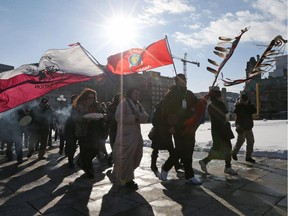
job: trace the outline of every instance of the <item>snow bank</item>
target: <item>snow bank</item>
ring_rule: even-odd
[[[252,155],[258,156],[278,158],[283,159],[287,159],[287,120],[255,120],[253,130],[255,139],[254,150],[254,154]],[[211,130],[211,126],[210,122],[207,122],[201,125],[200,125],[196,133],[196,142],[195,151],[209,151],[212,145]],[[148,134],[152,126],[151,124],[142,124],[141,128],[144,141],[144,146],[149,147],[151,146],[151,142],[148,137]],[[238,137],[234,126],[234,122],[231,122],[232,127],[235,137]],[[246,143],[245,142],[240,150],[240,154],[243,153],[246,147]],[[234,146],[236,142],[236,138],[230,141],[232,142],[232,146]]]

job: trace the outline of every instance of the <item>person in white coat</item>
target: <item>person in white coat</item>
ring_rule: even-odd
[[[119,183],[130,189],[137,190],[138,186],[134,181],[134,171],[140,164],[142,158],[143,152],[143,141],[140,124],[144,123],[148,120],[149,116],[145,111],[139,102],[140,91],[136,88],[131,88],[127,91],[126,98],[118,106],[115,114],[115,118],[118,124],[117,128],[117,132],[116,139],[114,144],[113,155],[114,167],[113,172]]]

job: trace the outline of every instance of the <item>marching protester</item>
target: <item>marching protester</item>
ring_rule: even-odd
[[[231,168],[231,153],[232,149],[231,140],[235,137],[231,129],[231,126],[228,120],[229,116],[229,113],[222,99],[221,91],[217,90],[211,90],[210,98],[211,102],[208,107],[208,112],[210,116],[211,124],[211,130],[213,145],[208,154],[204,159],[199,161],[200,166],[203,172],[208,173],[206,165],[213,159],[218,159],[225,160],[225,166],[224,173],[232,175],[237,175],[237,172]]]
[[[75,132],[80,148],[80,153],[79,157],[77,161],[77,165],[82,168],[88,178],[94,178],[94,171],[92,162],[95,156],[99,154],[99,147],[107,135],[106,136],[107,132],[105,131],[103,119],[95,118],[86,118],[85,114],[86,115],[93,112],[93,113],[97,112],[98,114],[103,112],[103,108],[97,100],[97,92],[94,90],[89,88],[85,88],[78,96],[74,101],[73,104],[72,120],[75,122]]]
[[[89,108],[89,113],[95,113],[95,115],[99,115],[98,117],[96,116],[89,123],[88,131],[89,143],[92,143],[92,145],[97,147],[98,151],[99,152],[95,155],[99,158],[98,159],[102,157],[103,155],[106,160],[108,156],[108,154],[106,148],[106,141],[108,137],[108,133],[107,120],[106,112],[105,103],[99,103],[97,100],[97,94],[96,92],[96,97],[94,102]]]
[[[245,141],[245,139],[247,143],[246,150],[246,161],[248,162],[255,163],[255,161],[252,157],[255,139],[254,141],[254,135],[252,129],[254,125],[253,118],[253,114],[257,111],[255,107],[249,100],[247,95],[246,94],[242,94],[240,98],[240,101],[236,102],[234,112],[236,116],[236,118],[235,122],[237,135],[237,140],[232,152],[232,158],[237,161],[238,160],[237,155],[238,152]]]
[[[128,89],[125,100],[122,101],[117,107],[115,115],[116,121],[118,122],[116,139],[114,144],[113,151],[113,155],[114,167],[113,172],[119,183],[129,189],[136,190],[138,189],[138,185],[134,181],[134,171],[140,164],[142,158],[143,152],[143,140],[141,132],[140,124],[146,122],[149,117],[139,102],[140,93],[139,89],[131,87],[133,88]]]
[[[167,127],[169,132],[173,135],[175,144],[175,149],[163,165],[161,172],[160,177],[163,181],[167,181],[168,172],[180,158],[184,165],[186,183],[191,184],[198,185],[203,183],[194,175],[194,173],[192,166],[192,156],[194,151],[195,141],[195,132],[200,123],[197,122],[195,126],[195,130],[188,133],[182,133],[185,128],[185,122],[190,119],[196,114],[195,109],[200,100],[195,96],[193,92],[187,89],[187,83],[186,78],[184,74],[178,74],[175,78],[175,83],[164,97],[163,102],[163,107],[162,111],[164,116],[166,120]],[[199,119],[203,118],[199,115]]]
[[[3,130],[0,130],[0,140],[3,145],[6,143],[6,154],[7,160],[8,162],[13,160],[13,143],[15,147],[16,158],[17,156],[17,161],[19,164],[23,162],[23,158],[22,135],[23,131],[21,126],[19,123],[20,118],[23,116],[20,109],[15,111],[9,112],[8,114],[2,117],[0,123],[0,128]]]
[[[150,167],[153,172],[157,174],[158,172],[157,161],[159,150],[168,150],[169,154],[170,155],[171,155],[174,149],[173,141],[172,139],[172,135],[168,130],[165,118],[163,118],[162,111],[163,101],[161,101],[156,105],[152,118],[152,124],[153,126],[151,130],[148,135],[149,139],[152,141],[151,146],[153,150],[151,156],[151,165]],[[179,161],[178,161],[174,165],[176,173],[181,167]]]
[[[30,120],[32,120],[29,114],[30,112],[30,108],[28,106],[24,106],[24,108],[19,110],[21,118],[21,119],[24,118],[24,122],[23,122],[21,126],[22,126],[23,135],[24,143],[24,147],[27,148],[28,148],[29,144],[29,126]],[[25,120],[26,119],[28,118],[29,121]]]
[[[113,164],[113,149],[116,137],[117,129],[117,122],[115,118],[115,115],[118,104],[121,102],[122,98],[122,94],[120,93],[119,93],[114,96],[110,105],[108,106],[107,107],[107,126],[109,130],[109,140],[111,149],[111,153],[108,155],[107,162],[109,166],[112,166]]]
[[[67,154],[66,150],[66,146],[65,127],[65,122],[66,122],[68,117],[66,116],[68,115],[67,113],[69,108],[66,105],[66,98],[60,97],[56,99],[58,100],[59,98],[60,107],[56,110],[55,115],[55,129],[56,127],[55,134],[55,141],[57,140],[56,131],[58,132],[59,136],[59,155],[63,155],[63,149],[66,157]]]
[[[40,143],[40,147],[38,149],[38,159],[40,160],[45,159],[44,154],[45,156],[46,149],[48,142],[48,138],[51,124],[51,120],[53,115],[53,110],[48,103],[48,99],[44,98],[42,98],[40,102],[37,106],[31,108],[29,115],[31,116],[32,120],[28,127],[29,135],[29,142],[27,158],[30,158],[35,149],[35,145],[39,142]]]
[[[70,168],[74,168],[75,166],[74,161],[74,157],[77,147],[77,140],[75,128],[75,123],[73,119],[73,115],[75,111],[75,110],[73,107],[73,103],[75,99],[76,99],[78,95],[72,95],[71,97],[70,106],[70,110],[69,108],[70,113],[67,120],[66,121],[64,127],[64,132],[66,141],[65,152],[68,158],[68,164]]]

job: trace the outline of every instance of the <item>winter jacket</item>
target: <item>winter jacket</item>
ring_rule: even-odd
[[[240,103],[238,103],[235,107],[234,113],[236,114],[236,122],[235,120],[236,125],[238,125],[244,130],[250,130],[254,127],[252,115],[255,113],[256,113],[256,109],[254,105],[249,102],[248,103],[247,105]]]
[[[213,140],[220,140],[216,137],[218,137],[222,140],[224,140],[226,141],[231,139],[234,138],[233,132],[232,132],[230,124],[226,119],[226,115],[228,112],[227,108],[226,108],[224,103],[221,101],[215,100],[214,99],[210,105],[209,103],[208,110],[211,121],[211,131]]]
[[[170,150],[174,148],[173,146],[172,135],[168,130],[166,121],[165,120],[162,115],[162,111],[163,101],[156,105],[153,115],[152,120],[152,122],[154,135],[152,139],[151,138],[152,142],[151,146],[153,149],[164,150]]]
[[[142,158],[143,152],[143,141],[140,124],[144,123],[148,120],[149,116],[143,109],[137,101],[136,105],[131,99],[124,99],[118,106],[115,114],[115,118],[118,123],[116,139],[114,144],[113,151],[113,155],[114,167],[113,172],[118,180],[125,180],[130,181],[134,179],[134,171],[139,165]],[[139,115],[139,119],[137,121],[136,116]]]
[[[183,131],[184,127],[184,122],[192,116],[194,115],[195,107],[199,100],[198,99],[194,94],[193,92],[184,87],[182,87],[172,86],[171,88],[164,97],[163,102],[162,114],[166,120],[167,128],[169,128],[173,127],[176,129],[176,133],[180,133]]]

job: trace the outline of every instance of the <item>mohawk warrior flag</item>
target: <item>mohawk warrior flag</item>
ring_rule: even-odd
[[[172,58],[167,46],[166,39],[163,39],[153,43],[144,49],[138,48],[133,48],[129,50],[108,57],[108,61],[107,66],[112,73],[124,75],[143,71],[171,64],[173,64]]]
[[[42,96],[55,89],[71,84],[89,80],[103,73],[102,69],[93,61],[80,45],[79,45],[66,49],[54,49],[46,51],[40,60],[39,64],[31,64],[23,65],[16,69],[0,73],[0,112],[4,112],[17,106]]]

